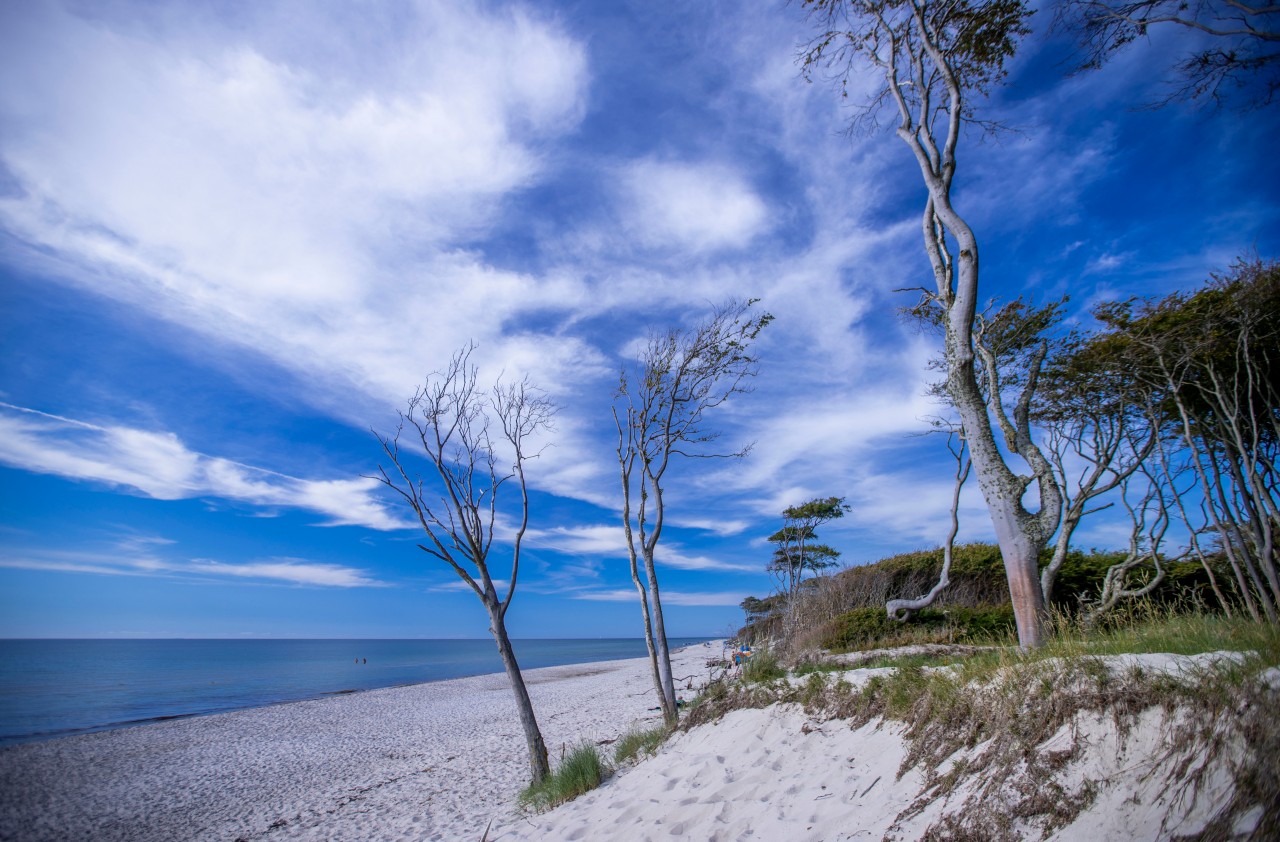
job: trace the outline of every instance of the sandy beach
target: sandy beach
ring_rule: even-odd
[[[788,840],[916,840],[949,828],[990,840],[1160,840],[1202,832],[1231,798],[1239,739],[1228,739],[1212,757],[1173,738],[1182,713],[1152,705],[1127,723],[1107,711],[1081,712],[1029,752],[1007,778],[959,773],[979,759],[988,742],[963,747],[943,763],[958,772],[953,784],[937,790],[920,765],[904,764],[910,744],[903,723],[876,719],[859,725],[816,715],[791,702],[730,712],[718,721],[675,734],[650,758],[624,768],[595,790],[550,812],[533,815],[517,810],[516,797],[527,781],[527,756],[505,675],[487,676],[365,692],[23,745],[0,751],[0,840],[246,840],[480,840],[488,829],[488,840]],[[590,739],[611,759],[613,741],[630,728],[659,723],[645,658],[529,670],[525,673],[554,765],[562,749]],[[1197,655],[1123,655],[1101,659],[1112,675],[1194,675],[1235,653]],[[672,663],[688,700],[710,676],[709,661],[723,656],[721,641],[678,649]],[[1246,838],[1263,813],[1260,805],[1236,816],[1224,830]],[[852,669],[839,675],[853,688],[888,674],[887,668]],[[1263,700],[1273,710],[1280,678],[1272,669]]]
[[[517,820],[514,800],[527,781],[527,754],[507,679],[500,674],[350,694],[33,743],[0,750],[0,840],[116,840],[170,842],[185,840],[479,840],[492,819],[507,824]],[[613,740],[634,725],[660,722],[646,658],[527,670],[526,678],[554,765],[562,748],[584,739]],[[707,660],[722,655],[719,642],[688,647],[673,654],[673,667],[682,687],[697,687],[708,678]]]

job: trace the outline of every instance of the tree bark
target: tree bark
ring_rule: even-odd
[[[539,728],[528,692],[510,640],[507,634],[501,606],[496,603],[486,605],[491,621],[490,630],[496,644],[514,695],[528,750],[532,781],[536,784],[545,779],[550,773],[547,749]]]

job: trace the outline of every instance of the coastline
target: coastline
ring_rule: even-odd
[[[0,749],[0,838],[31,840],[306,840],[479,839],[489,824],[513,820],[516,796],[527,782],[528,768],[524,742],[507,678],[501,673],[359,692],[27,743]],[[524,673],[553,763],[560,752],[582,740],[612,741],[635,725],[649,726],[660,720],[646,658],[534,668]],[[673,652],[673,668],[682,685],[697,687],[708,678],[706,660],[721,657],[721,641],[710,641]]]

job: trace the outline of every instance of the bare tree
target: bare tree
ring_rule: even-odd
[[[1152,388],[1132,378],[1128,356],[1102,336],[1093,341],[1075,336],[1066,341],[1047,370],[1033,411],[1037,422],[1045,431],[1046,447],[1062,490],[1062,517],[1050,561],[1040,573],[1045,602],[1050,602],[1059,571],[1068,554],[1075,532],[1085,517],[1109,508],[1114,504],[1097,502],[1125,484],[1132,475],[1142,469],[1158,447],[1163,429],[1155,404],[1158,398]]]
[[[526,461],[538,455],[527,450],[532,439],[549,428],[556,407],[525,379],[512,383],[498,383],[488,394],[479,387],[477,367],[471,362],[472,344],[453,355],[446,370],[430,375],[409,401],[395,433],[390,439],[375,432],[390,463],[390,470],[380,464],[377,479],[405,499],[429,540],[418,546],[423,552],[448,565],[480,600],[489,617],[491,631],[513,691],[528,750],[532,780],[539,783],[549,772],[548,753],[504,622],[516,590],[522,543],[529,519],[529,500],[524,469]],[[498,496],[501,488],[513,479],[519,490],[519,519],[511,539],[509,578],[504,584],[493,578],[489,562],[499,524]],[[435,481],[427,482],[410,467],[400,442],[406,432],[434,469]],[[502,443],[508,449],[509,467],[501,463],[490,428],[496,419]]]
[[[623,495],[622,519],[628,548],[632,579],[638,594],[654,682],[665,720],[672,725],[679,719],[655,560],[656,550],[665,522],[664,482],[673,457],[732,458],[745,456],[750,446],[731,451],[716,450],[715,444],[721,435],[709,425],[707,415],[734,395],[748,390],[746,381],[757,372],[757,359],[749,353],[751,344],[772,318],[768,313],[753,317],[748,311],[756,300],[728,303],[714,309],[710,317],[692,328],[671,330],[651,336],[633,373],[623,369],[612,410],[618,434],[617,452]]]
[[[1174,67],[1180,79],[1161,105],[1173,100],[1207,97],[1216,102],[1224,101],[1232,94],[1256,85],[1259,89],[1243,98],[1244,108],[1270,105],[1280,87],[1280,6],[1273,3],[1242,0],[1066,0],[1057,7],[1057,23],[1076,32],[1084,55],[1082,69],[1100,68],[1114,53],[1148,34],[1150,27],[1179,27],[1209,36],[1206,46],[1183,56]]]
[[[807,75],[829,67],[841,85],[869,63],[883,83],[863,107],[855,121],[873,125],[883,106],[897,116],[896,133],[916,158],[927,195],[921,221],[924,246],[934,274],[934,289],[925,296],[942,314],[947,392],[955,408],[1002,553],[1021,645],[1031,648],[1043,644],[1043,597],[1039,576],[1039,552],[1058,528],[1062,497],[1052,465],[1031,437],[1030,406],[1047,348],[1043,344],[1031,353],[1020,388],[1009,398],[1002,383],[991,389],[980,381],[978,363],[980,347],[975,330],[979,289],[979,252],[977,235],[953,203],[952,193],[961,129],[965,123],[984,124],[975,115],[971,98],[980,96],[1005,76],[1004,65],[1026,32],[1029,10],[1021,0],[805,0],[823,31],[806,47],[801,59]],[[1008,452],[1029,466],[1031,475],[1019,475],[997,442],[997,429]],[[1033,512],[1023,501],[1034,485],[1039,504]]]

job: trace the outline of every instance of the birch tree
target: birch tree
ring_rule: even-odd
[[[896,118],[896,135],[914,155],[926,193],[921,222],[924,249],[933,272],[934,287],[926,292],[928,303],[939,309],[943,328],[947,394],[957,413],[978,483],[990,514],[1004,563],[1021,645],[1032,648],[1044,643],[1044,602],[1039,576],[1038,554],[1058,528],[1062,497],[1052,465],[1031,436],[1030,409],[1047,346],[1033,350],[1021,386],[1010,396],[1001,388],[984,388],[978,371],[979,345],[975,327],[979,298],[980,261],[978,236],[952,200],[962,128],[967,124],[991,126],[977,116],[973,103],[1004,78],[1005,64],[1028,31],[1029,8],[1020,0],[804,0],[821,31],[804,50],[801,60],[807,77],[828,69],[847,95],[848,81],[867,68],[877,74],[878,85],[855,119],[873,125],[885,110]],[[1027,467],[1027,475],[1003,453],[997,435],[1010,455]],[[1029,508],[1023,498],[1034,490],[1037,504]]]
[[[479,386],[477,367],[471,362],[473,344],[453,355],[447,368],[431,375],[410,399],[394,435],[385,437],[376,433],[390,466],[379,465],[377,479],[401,497],[413,512],[428,540],[417,547],[429,556],[448,566],[481,602],[489,618],[490,629],[512,688],[527,746],[532,780],[539,783],[549,772],[548,753],[504,622],[516,591],[523,540],[529,521],[529,499],[524,464],[538,454],[527,449],[540,434],[549,430],[556,407],[526,380],[496,384],[488,393]],[[499,493],[513,481],[519,498],[505,583],[494,578],[490,562],[499,525]],[[411,459],[424,455],[435,476],[426,480],[413,469]],[[409,439],[414,456],[401,449],[402,439]],[[496,452],[499,444],[506,448],[505,458]]]
[[[678,713],[656,564],[658,544],[665,526],[667,473],[674,458],[715,459],[744,457],[751,446],[726,451],[716,447],[721,434],[711,425],[708,415],[736,394],[748,391],[748,381],[757,373],[758,361],[751,353],[751,344],[772,318],[768,313],[754,317],[749,310],[755,301],[730,302],[714,309],[710,317],[691,328],[670,330],[651,335],[636,365],[622,370],[612,411],[618,435],[617,452],[623,496],[622,521],[628,550],[631,576],[638,595],[654,684],[666,723],[676,724]]]

